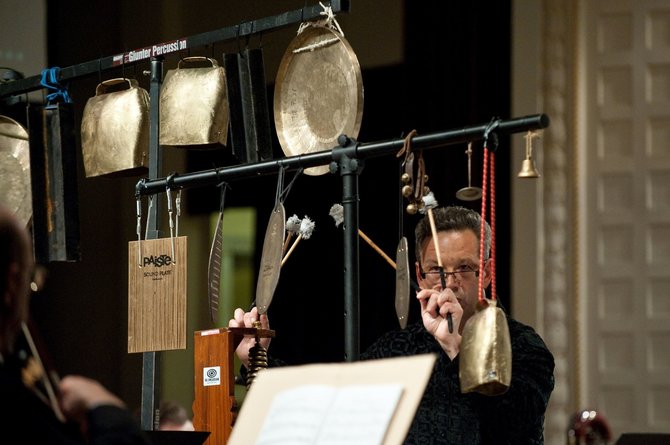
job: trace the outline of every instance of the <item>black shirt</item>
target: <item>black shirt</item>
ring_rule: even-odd
[[[362,355],[361,359],[375,359],[429,353],[438,353],[438,359],[404,444],[454,444],[464,445],[475,444],[518,445],[529,444],[538,445],[544,443],[543,432],[544,416],[550,395],[554,387],[554,358],[539,335],[530,327],[508,317],[512,354],[512,381],[507,391],[503,395],[491,396],[474,393],[463,394],[460,389],[458,356],[452,361],[442,349],[432,335],[425,330],[421,320],[404,329],[390,332],[381,337]]]

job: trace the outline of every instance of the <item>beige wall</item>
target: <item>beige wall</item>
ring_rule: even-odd
[[[670,158],[667,142],[670,104],[670,4],[666,1],[606,1],[518,0],[514,2],[514,114],[536,107],[552,118],[537,157],[543,176],[536,185],[514,184],[514,271],[513,293],[518,317],[538,327],[556,358],[556,384],[545,423],[547,444],[565,444],[569,416],[580,409],[595,409],[609,421],[615,441],[624,432],[665,432],[670,431],[668,373],[670,369],[669,314],[669,252],[668,173]],[[525,226],[534,236],[523,236]],[[523,146],[519,140],[518,159]]]

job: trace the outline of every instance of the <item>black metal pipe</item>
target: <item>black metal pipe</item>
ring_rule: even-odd
[[[143,352],[142,383],[140,422],[144,430],[158,430],[160,392],[160,357],[158,352],[154,351]],[[150,95],[149,152],[149,178],[156,178],[161,174],[162,160],[159,135],[160,91],[163,80],[163,57],[159,57],[151,59],[150,84]],[[147,239],[156,239],[160,237],[159,224],[159,218],[162,206],[159,199],[149,209],[147,220]]]
[[[327,165],[332,161],[335,149],[289,157],[281,159],[201,171],[174,176],[171,183],[175,188],[185,188],[216,185],[223,181],[227,181],[269,174],[276,174],[281,166],[289,171],[304,168]],[[413,148],[429,149],[471,141],[483,139],[485,131],[489,128],[489,123],[413,137],[412,143]],[[509,134],[548,128],[550,121],[546,114],[538,114],[501,121],[494,131],[499,134]],[[404,145],[404,139],[399,138],[394,140],[361,144],[356,147],[354,157],[360,159],[381,156],[396,152]],[[149,195],[165,192],[167,185],[166,178],[148,180],[142,179],[137,183],[136,192],[141,195]]]
[[[362,161],[356,158],[357,143],[346,137],[339,137],[340,146],[332,150],[333,163],[331,163],[331,172],[337,169],[342,178],[342,198],[344,230],[343,245],[344,308],[344,344],[345,360],[350,362],[359,360],[360,355],[360,336],[359,332],[360,320],[360,289],[359,266],[359,238],[358,234],[359,222],[359,194],[358,179],[362,166]]]
[[[418,135],[412,138],[412,147],[426,149],[434,148],[449,145],[475,141],[483,139],[490,123],[477,125],[465,127],[458,129],[424,135]],[[546,114],[538,114],[505,120],[501,120],[495,129],[495,133],[502,134],[510,134],[546,128],[549,126],[550,120]],[[359,147],[359,153],[367,157],[378,156],[399,150],[404,145],[404,139],[398,139],[388,142],[381,142],[365,144]]]
[[[155,57],[229,40],[233,40],[307,21],[323,18],[321,5],[313,5],[280,14],[275,16],[267,17],[168,42],[164,42],[137,49],[124,53],[97,59],[62,68],[57,77],[58,82],[63,82],[98,73],[127,64]],[[16,80],[0,85],[0,97],[15,95],[41,89],[41,75]],[[332,0],[328,3],[334,13],[349,12],[350,8],[350,0]]]

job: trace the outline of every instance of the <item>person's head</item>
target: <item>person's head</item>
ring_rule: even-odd
[[[480,257],[480,245],[481,215],[475,211],[460,206],[451,206],[432,209],[438,239],[440,258],[445,272],[446,284],[455,294],[464,311],[461,330],[469,318],[475,311],[478,295],[478,275],[483,272],[483,286],[487,287],[491,279],[491,261],[485,261],[483,271],[479,271]],[[415,235],[416,272],[418,283],[421,288],[442,289],[439,271],[439,264],[432,235],[429,217],[425,215],[416,226]],[[488,259],[491,247],[491,230],[489,224],[485,222],[484,249],[484,259]]]
[[[7,208],[0,206],[0,355],[12,354],[17,335],[21,328],[21,323],[26,321],[28,316],[28,304],[30,289],[30,280],[33,268],[33,259],[29,234],[25,228],[21,226],[18,220]]]
[[[165,400],[160,403],[159,412],[159,430],[184,431],[194,431],[194,426],[185,408],[180,404],[175,401],[169,400]]]

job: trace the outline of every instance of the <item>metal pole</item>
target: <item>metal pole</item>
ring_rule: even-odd
[[[184,188],[216,185],[223,181],[228,181],[270,174],[276,174],[280,168],[284,168],[288,171],[294,171],[300,168],[306,168],[327,165],[332,161],[336,149],[319,152],[294,156],[281,159],[194,172],[175,176],[171,178],[171,185],[177,188]],[[483,139],[489,123],[456,129],[416,136],[412,140],[412,147],[416,149],[432,149],[444,146]],[[544,114],[539,114],[501,121],[494,131],[499,134],[508,134],[525,132],[549,127],[549,117]],[[399,138],[388,141],[368,143],[361,143],[356,150],[356,158],[361,159],[372,157],[379,157],[397,152],[404,145],[404,139]],[[149,180],[143,179],[137,182],[136,193],[143,195],[149,195],[164,192],[167,185],[166,178]]]
[[[356,157],[357,143],[341,135],[339,139],[340,147],[333,150],[333,161],[331,165],[331,173],[336,169],[342,177],[342,201],[344,217],[344,237],[343,241],[344,263],[344,311],[345,361],[358,361],[360,354],[360,297],[359,274],[359,209],[358,176],[362,168],[362,163]]]
[[[141,427],[145,430],[153,430],[158,429],[160,394],[160,357],[158,351],[143,352],[142,385],[141,412]],[[150,84],[150,114],[149,137],[149,178],[156,178],[160,175],[162,164],[159,135],[160,93],[163,77],[163,57],[159,57],[151,59]],[[147,239],[156,239],[160,237],[159,224],[159,217],[161,213],[161,204],[159,199],[154,199],[154,203],[150,208],[147,218]]]

